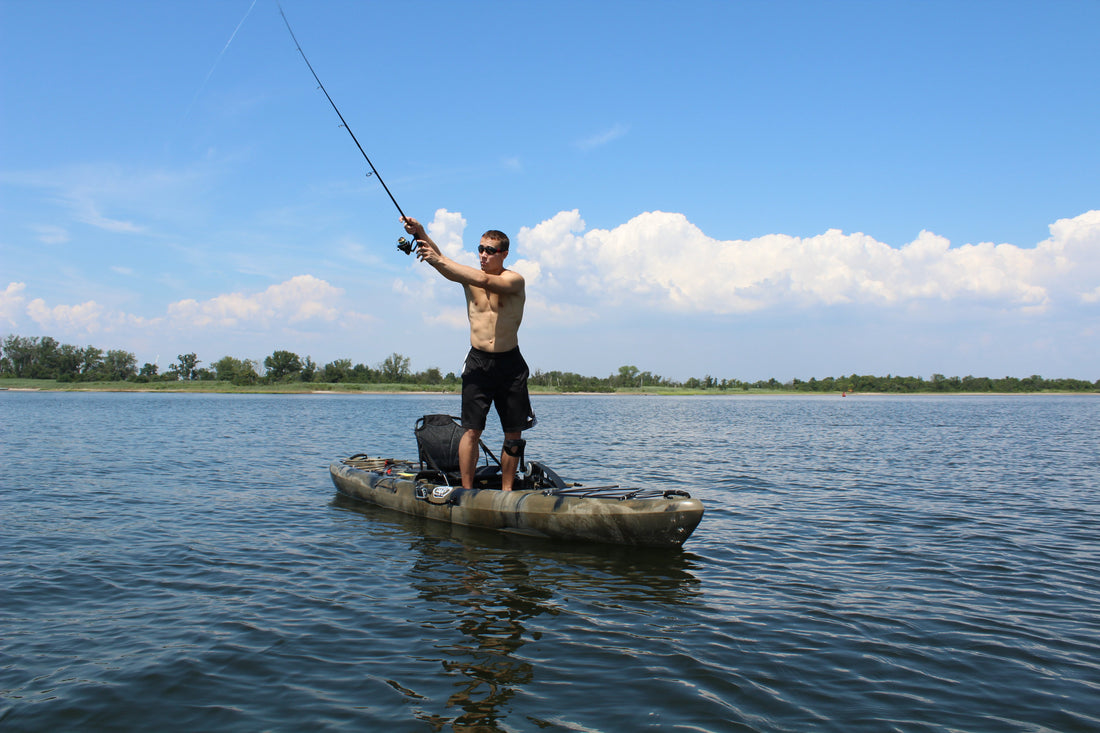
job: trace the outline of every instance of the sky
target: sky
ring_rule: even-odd
[[[718,2],[714,1],[394,2],[283,0],[282,7],[311,65],[404,212],[423,221],[448,256],[474,266],[480,233],[501,228],[513,241],[506,265],[526,277],[528,299],[519,342],[531,369],[603,377],[629,365],[668,379],[804,379],[853,374],[1100,377],[1100,2]],[[412,369],[460,373],[469,339],[461,288],[396,249],[400,216],[311,75],[272,0],[102,0],[0,0],[0,335],[51,336],[64,343],[130,351],[163,369],[187,352],[209,365],[224,356],[258,360],[284,349],[323,364],[341,358],[375,367],[393,353],[409,357]]]

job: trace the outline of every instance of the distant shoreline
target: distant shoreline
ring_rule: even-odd
[[[145,383],[113,382],[69,383],[46,380],[13,379],[0,381],[0,391],[19,392],[135,393],[194,394],[317,395],[398,395],[459,396],[460,392],[453,389],[435,389],[418,385],[396,384],[391,385],[338,383],[319,388],[317,384],[293,383],[266,385],[239,386],[226,382],[205,382]],[[1100,391],[1047,390],[1024,392],[945,392],[931,391],[909,392],[861,392],[748,389],[636,388],[618,388],[612,391],[563,391],[539,387],[530,387],[531,396],[717,396],[734,398],[740,396],[838,397],[857,396],[1018,396],[1041,395],[1100,395]]]

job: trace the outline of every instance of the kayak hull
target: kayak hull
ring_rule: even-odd
[[[700,500],[671,492],[660,498],[609,498],[594,496],[563,495],[544,490],[455,489],[430,483],[411,473],[397,473],[359,468],[335,460],[330,466],[330,473],[337,490],[350,498],[413,515],[448,523],[576,542],[592,542],[653,547],[679,547],[687,540],[701,520],[704,510]]]

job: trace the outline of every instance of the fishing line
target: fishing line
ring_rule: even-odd
[[[198,99],[233,40],[247,18],[258,0],[253,0],[245,14],[232,33],[227,42],[215,60],[202,83],[193,98],[185,113],[184,118],[188,117],[195,103]]]
[[[280,3],[277,3],[285,24],[299,52],[323,93],[338,116],[343,126],[347,131],[370,167],[372,172],[384,189],[403,219],[406,218],[401,208],[383,180],[381,176],[348,125],[304,53],[292,29]],[[413,245],[402,238],[399,242],[399,247],[409,255]],[[403,245],[408,245],[407,251]]]

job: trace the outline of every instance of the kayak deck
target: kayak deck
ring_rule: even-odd
[[[701,502],[680,490],[644,490],[613,487],[587,487],[566,484],[545,468],[555,481],[519,482],[520,488],[507,492],[499,490],[499,476],[478,477],[481,488],[463,489],[447,485],[445,476],[419,470],[416,463],[358,456],[330,463],[330,474],[338,492],[351,498],[417,516],[456,524],[570,541],[594,542],[655,547],[679,547],[688,539],[701,520],[704,510]],[[545,485],[527,489],[532,483]]]

